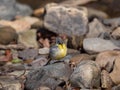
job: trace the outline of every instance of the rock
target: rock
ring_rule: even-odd
[[[17,12],[16,13],[17,15],[15,16],[19,15],[17,16],[28,16],[32,14],[32,12],[33,12],[31,7],[30,7],[26,4],[27,5],[23,4],[17,3],[15,5],[15,9]]]
[[[18,42],[22,44],[28,48],[38,48],[38,44],[36,40],[36,30],[32,29],[33,30],[29,30],[22,33],[19,33],[19,37]]]
[[[74,3],[74,0],[65,0],[59,4],[71,6],[75,6],[82,5],[95,1],[98,1],[96,0],[76,0]]]
[[[14,29],[8,26],[4,27],[0,27],[0,44],[7,45],[14,42],[14,43],[18,41],[18,35]]]
[[[74,66],[76,66],[83,60],[92,60],[93,58],[93,57],[87,54],[76,54],[78,55],[74,55],[70,60],[70,64]]]
[[[31,66],[35,69],[39,67],[41,67],[47,64],[49,60],[48,59],[44,57],[42,57],[35,59],[32,63],[31,61]]]
[[[15,29],[17,33],[19,33],[29,30],[31,26],[28,22],[19,20],[13,21],[0,20],[0,25],[6,26],[10,26]]]
[[[53,4],[50,4],[46,5],[45,10],[46,8],[46,13],[44,17],[44,26],[49,30],[58,34],[65,34],[69,36],[74,36],[72,35],[78,36],[85,35],[87,31],[87,22],[88,24],[87,14],[86,12],[82,7],[81,10],[79,9],[68,7],[66,7],[55,4],[51,3]]]
[[[88,38],[84,39],[83,43],[83,47],[86,52],[91,54],[96,53],[97,53],[108,50],[120,49],[120,46],[119,48],[116,44],[115,46],[115,43],[110,40],[106,40],[99,38]],[[108,48],[108,46],[109,46],[109,47]]]
[[[70,78],[71,86],[74,87],[80,87],[82,89],[90,89],[99,88],[100,86],[100,69],[98,65],[93,61],[89,60],[85,60],[87,61],[81,61],[80,63],[75,69]]]
[[[39,68],[35,70],[30,72],[27,76],[27,81],[25,83],[25,89],[28,90],[38,90],[36,89],[44,86],[45,87],[51,88],[49,89],[54,90],[58,85],[62,83],[66,80],[68,80],[71,74],[71,70],[69,66],[70,65],[68,65],[64,63],[56,63],[54,64],[48,65],[41,68]]]
[[[88,18],[90,19],[94,17],[95,19],[95,17],[100,18],[101,18],[105,19],[109,17],[107,14],[107,13],[104,12],[93,8],[88,7],[90,8],[86,8],[88,9]]]
[[[120,90],[120,84],[118,85],[113,87],[112,90]]]
[[[24,17],[23,17],[17,20],[19,20],[24,21],[30,24],[30,26],[31,26],[36,23],[41,21],[38,19],[39,18],[28,16]]]
[[[22,51],[19,51],[18,53],[18,57],[24,60],[34,60],[35,58],[35,56],[36,58],[38,54],[38,50],[36,49],[26,49]]]
[[[101,83],[102,85],[101,86],[102,88],[110,90],[113,84],[113,83],[110,77],[108,72],[106,70],[102,70],[101,73]]]
[[[1,19],[10,20],[11,20],[15,18],[15,16],[20,15],[20,16],[24,16],[32,14],[32,10],[29,6],[20,4],[15,1],[17,0],[0,0],[0,12],[1,10],[0,17]]]
[[[116,85],[120,84],[120,65],[119,67],[120,63],[120,56],[119,56],[115,59],[113,69],[111,73],[110,72],[110,76],[112,80]]]
[[[112,72],[111,71],[113,68],[114,62],[116,58],[120,55],[120,51],[114,51],[110,50],[112,51],[105,51],[98,54],[95,61],[96,61],[96,63],[101,67],[99,68],[104,69],[108,72]]]
[[[39,54],[49,54],[49,52],[50,48],[46,47],[42,48],[39,49]]]
[[[0,90],[21,90],[22,88],[21,87],[21,83],[19,81],[9,77],[5,76],[1,76],[0,78],[0,82],[4,87],[5,88]],[[0,84],[0,88],[3,88],[1,86]]]
[[[105,19],[103,20],[103,24],[110,26],[114,29],[115,28],[119,26],[120,26],[120,18],[114,18],[110,19]]]
[[[89,24],[89,31],[86,36],[88,38],[94,38],[98,37],[103,33],[107,32],[107,30],[103,24],[97,19],[96,18],[90,23]]]
[[[112,33],[113,34],[111,34],[114,39],[119,40],[120,40],[120,27],[116,28]]]

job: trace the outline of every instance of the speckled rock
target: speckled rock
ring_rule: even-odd
[[[93,61],[89,60],[85,60],[87,61],[81,61],[80,63],[76,68],[72,74],[70,80],[72,86],[75,87],[79,87],[83,89],[98,88],[100,87],[100,69],[98,65]]]
[[[46,5],[46,13],[44,19],[44,26],[49,30],[58,34],[65,34],[69,36],[75,35],[76,36],[80,36],[86,34],[87,30],[87,24],[88,22],[86,9],[85,11],[83,8],[79,9],[70,7],[65,7],[60,5],[54,4],[53,3],[51,4]]]

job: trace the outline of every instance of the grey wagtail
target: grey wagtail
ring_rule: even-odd
[[[67,53],[67,46],[66,45],[60,37],[58,37],[57,36],[55,45],[51,46],[50,49],[49,56],[51,60],[57,60],[61,59],[65,57]]]

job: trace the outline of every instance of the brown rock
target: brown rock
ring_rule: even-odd
[[[120,27],[119,27],[112,32],[112,37],[117,40],[120,39]]]
[[[70,64],[74,66],[76,66],[83,60],[91,60],[92,58],[90,55],[86,54],[80,54],[73,56],[70,60]]]
[[[18,36],[16,32],[12,27],[7,26],[3,27],[5,26],[1,27],[0,28],[0,44],[6,45],[14,42],[14,43],[17,42]]]
[[[110,76],[112,80],[116,85],[120,84],[120,56],[119,56],[115,59],[114,64],[113,70],[110,74]]]
[[[98,55],[96,58],[96,63],[98,63],[98,65],[102,68],[100,69],[104,69],[108,71],[109,73],[112,69],[114,64],[115,59],[120,55],[120,51],[104,51],[106,52],[102,52],[99,54]]]
[[[30,29],[31,26],[28,22],[19,20],[14,21],[10,21],[2,20],[0,21],[0,25],[6,26],[10,26],[15,29],[17,33],[23,32]]]

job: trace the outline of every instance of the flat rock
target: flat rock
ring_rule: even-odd
[[[108,73],[109,72],[112,70],[114,63],[115,59],[120,55],[120,51],[116,51],[110,50],[109,51],[105,51],[98,54],[95,61],[97,61],[95,62],[99,64],[97,65],[99,65],[101,69],[105,69]]]
[[[84,38],[83,45],[84,50],[88,53],[92,53],[90,54],[95,53],[97,53],[108,50],[120,49],[120,47],[116,46],[118,45],[115,45],[114,41],[113,43],[112,40],[107,40],[99,38],[86,38],[85,40]]]
[[[94,61],[88,60],[84,61],[81,61],[77,67],[75,69],[70,78],[71,85],[74,87],[79,87],[83,89],[98,88],[100,87],[100,69],[98,65],[98,63],[97,65]]]
[[[25,89],[28,90],[37,90],[39,88],[43,87],[47,87],[51,89],[52,90],[54,90],[57,86],[63,82],[65,81],[63,80],[68,80],[71,74],[71,70],[69,66],[70,65],[68,65],[64,63],[57,63],[49,65],[48,65],[41,68],[39,68],[30,72],[27,76],[27,81],[25,83]]]
[[[65,7],[60,5],[54,4],[53,3],[51,4],[46,5],[45,10],[46,8],[46,13],[44,19],[44,26],[49,30],[58,34],[65,34],[69,36],[76,35],[74,36],[78,36],[85,35],[87,31],[87,24],[88,22],[86,9],[85,11],[83,8],[79,9],[70,7]]]
[[[13,27],[5,26],[6,27],[2,26],[4,27],[0,27],[0,44],[7,45],[13,42],[17,42],[18,40],[18,35],[15,30],[16,29],[11,28]]]
[[[33,30],[29,30],[22,33],[19,33],[19,35],[18,42],[22,44],[28,48],[38,48],[38,44],[36,40],[36,30],[32,29]]]

